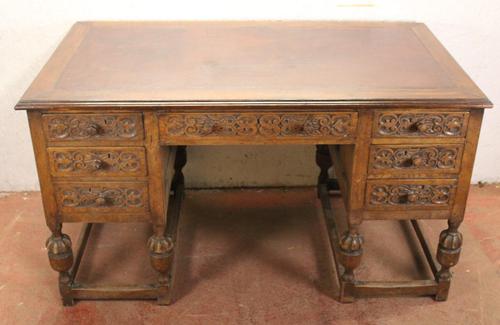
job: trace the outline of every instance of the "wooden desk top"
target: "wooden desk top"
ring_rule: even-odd
[[[119,106],[158,107],[176,105],[208,106],[213,105],[324,104],[353,105],[417,105],[433,107],[437,104],[447,106],[490,107],[491,103],[422,23],[320,22],[247,22],[78,22],[71,30],[17,105],[16,109],[32,109],[59,106],[69,107],[78,106],[115,107]]]

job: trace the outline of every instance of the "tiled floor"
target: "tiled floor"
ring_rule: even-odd
[[[44,246],[49,233],[44,224],[39,193],[2,194],[0,198],[0,324],[135,324],[146,323],[169,324],[458,324],[500,324],[500,207],[500,188],[493,186],[474,187],[470,196],[466,219],[461,228],[465,241],[460,262],[454,269],[454,278],[448,302],[438,303],[429,298],[389,298],[360,300],[352,304],[340,304],[333,299],[336,289],[333,279],[331,254],[319,206],[313,189],[226,191],[192,191],[187,193],[181,219],[174,290],[177,301],[173,306],[159,307],[150,301],[82,301],[70,308],[61,306],[57,286],[57,275],[49,267]],[[151,231],[147,226],[138,224],[98,226],[94,231],[79,277],[90,282],[136,283],[154,280],[144,245]],[[421,278],[427,271],[413,241],[406,241],[403,235],[410,230],[405,223],[374,221],[363,223],[362,231],[365,236],[365,255],[358,274],[362,279]],[[434,244],[439,232],[445,225],[441,220],[424,223],[424,229]],[[68,224],[63,229],[76,240],[79,225]]]

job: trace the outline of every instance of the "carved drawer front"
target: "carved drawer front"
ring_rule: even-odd
[[[462,157],[463,145],[457,144],[444,144],[442,145],[427,145],[423,146],[413,145],[375,145],[371,146],[369,168],[369,174],[373,175],[393,177],[402,174],[407,174],[412,177],[416,177],[420,174],[432,174],[455,173],[459,172]]]
[[[394,111],[392,112],[376,112],[374,119],[374,127],[373,132],[375,137],[464,137],[467,129],[469,113],[465,112],[437,112],[433,113],[406,111]]]
[[[147,182],[106,182],[93,183],[87,182],[74,182],[70,183],[56,183],[55,188],[57,203],[62,214],[70,214],[107,212],[129,214],[137,213],[142,214],[149,213],[148,192]]]
[[[369,209],[393,209],[397,210],[414,209],[449,209],[453,203],[457,184],[456,180],[449,179],[419,180],[406,180],[369,180],[367,184],[366,200],[366,204]]]
[[[131,113],[124,114],[118,113],[116,114],[47,114],[43,115],[43,125],[48,141],[70,141],[93,140],[111,140],[115,141],[126,140],[142,140],[144,136],[142,114]]]
[[[356,134],[357,112],[337,112],[333,113],[323,112],[297,113],[268,113],[264,112],[256,113],[241,113],[229,112],[227,113],[165,113],[159,115],[160,137],[163,144],[201,144],[215,140],[220,143],[262,143],[283,140],[297,140],[301,142],[333,139],[346,138],[354,138]]]
[[[147,169],[145,153],[145,149],[141,147],[131,148],[121,147],[107,148],[63,147],[48,148],[50,167],[52,175],[57,177],[66,176],[147,176]]]

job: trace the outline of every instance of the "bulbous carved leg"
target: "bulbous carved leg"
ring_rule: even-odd
[[[171,276],[170,272],[173,260],[173,255],[174,243],[172,238],[161,235],[153,235],[148,241],[148,246],[151,264],[154,269],[159,273],[158,284],[159,287],[158,304],[167,304],[170,302],[168,292],[171,286],[170,279],[171,281]]]
[[[71,292],[70,288],[71,284],[71,277],[69,272],[73,264],[73,259],[72,244],[69,236],[58,231],[46,240],[46,246],[48,253],[49,261],[52,268],[59,273],[59,287],[63,302],[63,305],[70,306],[74,304],[74,300],[71,296]]]
[[[439,281],[438,290],[435,299],[439,301],[443,301],[447,299],[452,276],[450,269],[458,263],[463,239],[462,234],[458,231],[459,223],[448,222],[448,228],[444,230],[440,233],[439,242],[437,252],[437,260],[442,265],[436,276],[438,283]]]
[[[172,266],[174,258],[175,238],[179,210],[176,209],[175,199],[182,198],[183,192],[184,177],[182,171],[187,161],[185,145],[176,147],[176,156],[174,164],[174,173],[171,187],[175,194],[170,193],[170,200],[167,215],[167,225],[162,223],[154,225],[154,235],[148,241],[148,246],[151,264],[154,269],[159,273],[158,284],[158,304],[165,305],[172,303]]]
[[[331,158],[329,152],[327,145],[316,145],[316,163],[320,169],[320,173],[318,177],[318,182],[317,187],[318,185],[317,194],[318,198],[320,197],[319,188],[324,185],[327,186],[329,178],[328,171],[332,164]]]
[[[344,268],[344,272],[341,276],[340,300],[343,302],[349,302],[354,300],[353,292],[355,279],[354,271],[360,264],[363,251],[362,249],[363,241],[363,237],[358,232],[356,227],[351,226],[349,230],[344,233],[340,239],[339,248],[340,248],[339,261]]]

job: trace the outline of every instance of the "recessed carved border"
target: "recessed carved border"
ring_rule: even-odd
[[[374,120],[373,135],[376,137],[464,137],[466,133],[469,114],[468,112],[435,112],[431,113],[415,111],[391,111],[387,112],[376,112]]]
[[[136,213],[144,213],[149,211],[149,201],[147,182],[130,182],[110,183],[96,182],[73,182],[69,183],[57,182],[55,186],[56,199],[60,210],[64,213],[70,213],[109,212],[129,214]]]
[[[453,203],[456,189],[456,180],[445,180],[440,179],[436,180],[397,180],[392,181],[376,180],[368,181],[366,193],[366,204],[369,209],[428,209],[447,209],[451,207]]]
[[[98,140],[142,140],[144,136],[142,114],[135,113],[97,114],[85,114],[76,113],[72,114],[43,114],[43,125],[48,141],[67,141]]]
[[[357,112],[337,112],[333,113],[323,112],[299,113],[268,113],[264,112],[258,113],[232,113],[165,113],[159,115],[160,127],[160,137],[163,143],[203,143],[204,139],[216,140],[221,143],[256,142],[264,140],[271,140],[299,139],[305,141],[336,139],[347,139],[355,137],[357,125]]]
[[[370,157],[369,168],[371,174],[398,173],[411,172],[448,173],[457,173],[460,169],[463,151],[463,145],[449,144],[443,145],[427,145],[423,146],[413,145],[372,145],[370,152]]]
[[[57,177],[72,176],[147,176],[147,171],[145,149],[141,147],[123,148],[116,147],[112,148],[102,148],[57,147],[53,148],[48,148],[50,166],[52,175]]]

